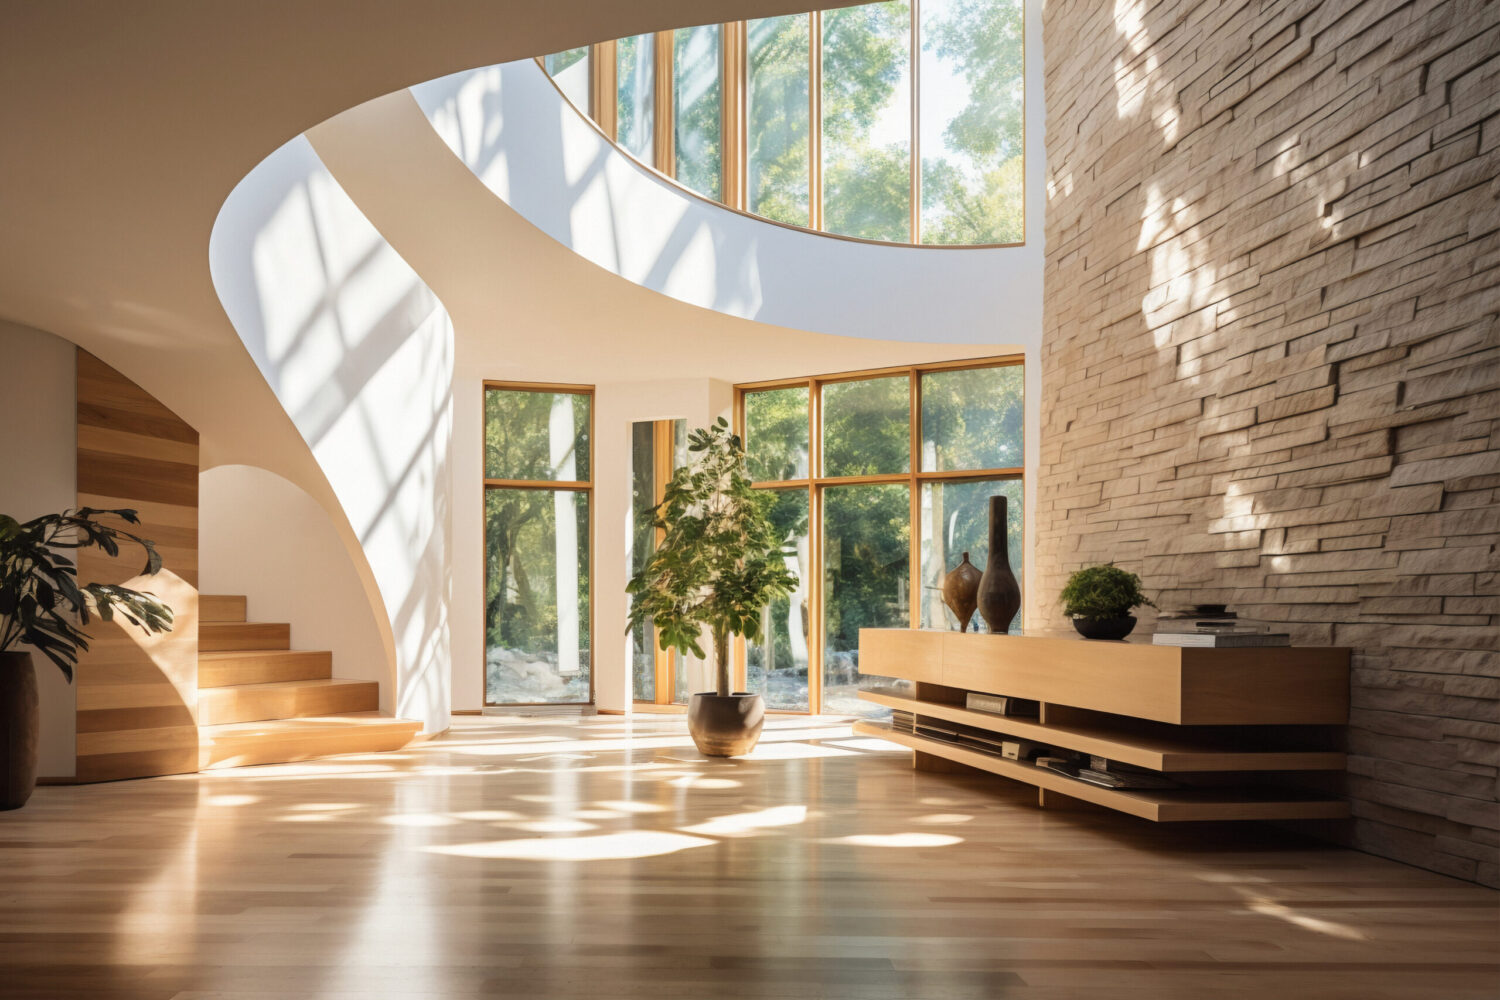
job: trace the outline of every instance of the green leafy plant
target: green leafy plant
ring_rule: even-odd
[[[108,622],[118,617],[153,634],[170,631],[174,615],[169,607],[151,595],[118,585],[94,583],[79,586],[74,562],[61,550],[98,547],[110,556],[118,556],[120,539],[141,545],[147,555],[142,575],[155,575],[163,564],[151,541],[95,520],[107,514],[132,525],[140,522],[134,509],[98,510],[86,507],[42,516],[24,523],[0,514],[0,653],[26,643],[52,660],[71,682],[79,651],[88,649],[88,635],[80,626],[87,626],[93,614]]]
[[[1117,567],[1111,563],[1088,567],[1071,574],[1059,597],[1067,616],[1090,619],[1109,619],[1125,616],[1133,609],[1142,605],[1157,607],[1142,593],[1140,577]]]
[[[662,649],[674,648],[684,655],[705,656],[698,640],[706,628],[712,636],[718,695],[730,695],[728,646],[731,635],[750,636],[758,632],[761,610],[768,602],[790,594],[798,582],[787,569],[781,550],[781,537],[771,518],[774,495],[753,489],[745,470],[745,453],[740,439],[721,417],[712,426],[689,433],[689,464],[675,471],[659,505],[642,514],[642,522],[664,533],[656,550],[626,588],[632,599],[627,632],[648,623],[656,627]]]

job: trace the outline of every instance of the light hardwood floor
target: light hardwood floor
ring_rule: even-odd
[[[832,721],[775,717],[752,759],[706,761],[692,749],[679,716],[571,718],[457,718],[449,736],[390,753],[90,786],[40,788],[28,808],[0,815],[0,996],[212,1000],[476,996],[624,998],[855,998],[877,1000],[1264,997],[1362,1000],[1491,998],[1500,979],[1499,893],[1357,853],[1317,846],[1262,827],[1158,826],[1113,813],[1038,811],[1032,787],[912,769],[908,755]]]

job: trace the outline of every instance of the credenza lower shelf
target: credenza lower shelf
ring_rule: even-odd
[[[1347,765],[1344,752],[1320,750],[1268,750],[1229,746],[1222,740],[1215,743],[1194,742],[1191,738],[1173,738],[1115,729],[1103,724],[1044,724],[1037,720],[977,711],[954,704],[913,698],[892,690],[878,688],[859,691],[859,699],[914,715],[960,723],[1018,738],[1064,748],[1162,772],[1287,771],[1343,771]]]
[[[894,742],[921,752],[1155,822],[1250,820],[1321,820],[1346,818],[1349,813],[1346,801],[1295,797],[1283,790],[1204,788],[1133,790],[1102,788],[1026,763],[1005,759],[934,739],[893,730],[889,725],[870,721],[855,722],[853,731]]]

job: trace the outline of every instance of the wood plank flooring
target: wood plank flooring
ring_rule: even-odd
[[[967,776],[912,771],[909,753],[850,733],[847,722],[775,716],[751,760],[705,760],[692,749],[679,716],[457,718],[449,735],[396,752],[79,787],[41,787],[25,810],[0,814],[0,997],[183,1000],[501,996],[535,998],[854,998],[880,1000],[1265,997],[1367,1000],[1491,998],[1500,979],[1500,893],[1262,827],[1199,825],[1169,830],[1114,813],[1038,811],[1033,788]]]

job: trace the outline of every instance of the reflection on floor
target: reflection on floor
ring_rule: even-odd
[[[1363,855],[1312,845],[1263,828],[1163,828],[1115,814],[1047,814],[1034,809],[1032,789],[911,770],[907,755],[878,740],[854,738],[839,720],[772,717],[763,744],[748,760],[707,760],[694,751],[679,716],[620,718],[458,718],[450,735],[403,752],[92,786],[40,788],[28,808],[0,816],[0,996],[151,1000],[511,996],[515,997],[792,998],[1070,1000],[1075,997],[1491,998],[1500,966],[1495,935],[1498,893]]]

